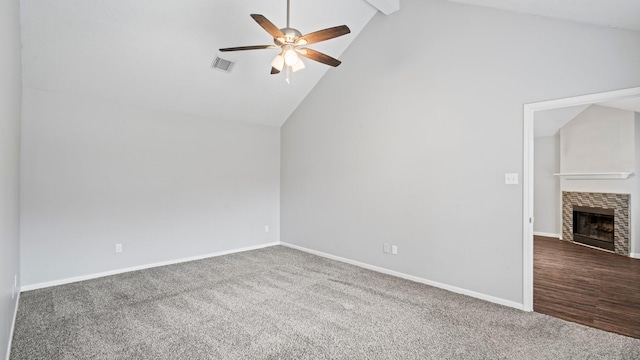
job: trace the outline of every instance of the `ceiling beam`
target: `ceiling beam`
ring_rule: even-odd
[[[388,15],[395,12],[399,10],[400,4],[399,5],[400,0],[365,0],[369,3],[386,15]]]

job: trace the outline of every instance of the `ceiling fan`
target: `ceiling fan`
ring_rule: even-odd
[[[271,74],[277,74],[281,72],[286,65],[287,74],[290,68],[293,73],[304,68],[304,64],[298,55],[302,56],[321,63],[335,67],[341,64],[341,61],[320,52],[307,48],[300,48],[303,46],[335,38],[350,33],[350,29],[345,25],[337,26],[317,31],[304,35],[295,28],[290,27],[290,0],[287,0],[287,23],[285,28],[280,29],[265,17],[259,14],[251,14],[250,16],[265,30],[273,37],[274,45],[261,45],[224,48],[218,49],[223,52],[265,49],[280,49],[281,51],[274,59],[271,64]]]

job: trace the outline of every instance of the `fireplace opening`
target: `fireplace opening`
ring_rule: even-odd
[[[573,223],[574,241],[612,251],[614,250],[614,209],[609,209],[597,208],[578,206],[573,206]]]

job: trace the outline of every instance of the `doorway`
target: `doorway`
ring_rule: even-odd
[[[596,104],[613,101],[625,101],[640,98],[640,87],[607,92],[528,104],[524,104],[523,143],[523,310],[528,311],[533,311],[533,249],[534,197],[534,138],[536,113],[547,110],[558,109],[577,106]],[[631,248],[632,253],[640,250]]]

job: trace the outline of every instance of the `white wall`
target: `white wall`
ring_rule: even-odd
[[[19,150],[22,84],[21,77],[21,52],[19,10],[19,0],[0,1],[0,48],[2,52],[0,56],[0,359],[4,359],[7,355],[12,323],[18,294],[12,297],[12,293],[14,282],[14,276],[19,275]]]
[[[343,65],[329,72],[282,127],[281,213],[282,241],[521,304],[523,300],[522,227],[523,192],[521,185],[504,185],[504,173],[523,171],[523,104],[612,90],[640,86],[640,32],[611,29],[436,0],[404,0],[400,11],[389,16],[377,15],[343,55]],[[383,255],[382,243],[398,244],[399,255]]]
[[[536,137],[534,141],[534,232],[539,235],[560,237],[561,233],[561,202],[560,179],[552,174],[560,172],[560,139],[559,134],[554,136]]]
[[[636,152],[637,144],[635,125],[635,113],[631,111],[592,105],[560,129],[561,156],[561,173],[617,172],[626,171],[638,172],[640,168],[636,168]],[[577,180],[561,179],[561,191],[618,193],[631,194],[631,214],[635,213],[638,205],[636,189],[638,181],[637,175],[623,180]],[[631,215],[630,232],[632,253],[640,248],[640,234],[637,230],[640,225],[640,219],[636,216]]]
[[[635,140],[634,123],[635,117],[632,111],[617,109],[596,105],[592,105],[565,125],[560,129],[561,141],[561,169],[563,173],[615,172],[620,171],[632,170],[635,166],[634,145]],[[564,185],[577,184],[582,182],[566,181]],[[606,187],[613,182],[605,181],[601,184]],[[627,182],[614,182],[620,184],[624,184]]]
[[[30,285],[241,248],[279,241],[279,128],[245,124],[159,111],[87,97],[25,88],[22,139],[22,237],[21,241],[23,284]],[[115,254],[115,243],[123,243],[124,252]],[[264,225],[270,225],[270,232],[265,234]]]

